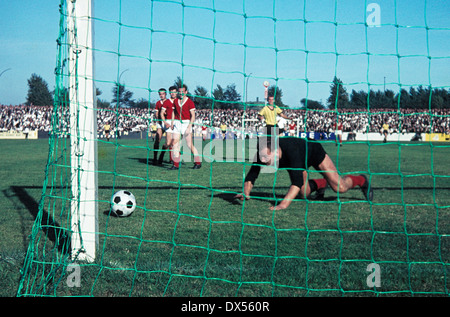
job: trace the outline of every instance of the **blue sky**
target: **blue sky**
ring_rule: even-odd
[[[97,87],[104,93],[99,97],[110,101],[112,87],[119,77],[134,94],[134,98],[157,99],[156,91],[161,87],[169,87],[178,76],[182,77],[192,93],[199,84],[211,92],[218,84],[224,87],[234,83],[242,98],[251,101],[264,96],[263,81],[267,80],[283,89],[283,102],[293,107],[300,107],[300,100],[305,97],[324,102],[328,96],[330,83],[335,75],[343,81],[347,91],[371,88],[375,90],[386,88],[399,91],[401,84],[403,88],[420,85],[450,88],[450,7],[445,0],[313,0],[185,0],[181,6],[182,0],[94,0],[95,26],[95,54]],[[43,77],[53,90],[55,83],[56,45],[59,29],[59,0],[0,0],[0,73],[7,69],[0,77],[0,104],[19,104],[25,102],[28,88],[27,79],[34,73]],[[380,27],[367,27],[363,24],[369,14],[379,14]],[[370,4],[377,4],[377,11],[368,10]]]

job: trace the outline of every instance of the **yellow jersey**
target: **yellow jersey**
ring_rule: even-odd
[[[266,125],[271,125],[275,126],[277,124],[277,120],[276,119],[277,115],[283,112],[278,106],[274,106],[273,109],[270,109],[269,106],[264,106],[259,113],[259,115],[263,116],[266,122]]]
[[[385,131],[389,131],[389,125],[387,124],[383,124],[382,128],[384,132]]]

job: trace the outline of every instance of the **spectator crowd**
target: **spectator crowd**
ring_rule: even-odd
[[[394,110],[390,109],[370,109],[370,112],[359,110],[339,110],[338,115],[335,111],[325,110],[284,109],[284,113],[298,125],[298,131],[303,132],[334,132],[334,123],[337,118],[342,124],[345,132],[379,132],[386,121],[390,126],[391,132],[408,133],[450,133],[450,109],[415,110],[405,109]],[[53,116],[53,107],[47,106],[30,106],[26,105],[14,106],[0,105],[0,131],[41,131],[50,132],[52,128],[52,120],[58,120],[57,124],[66,129],[69,116],[67,111],[63,114]],[[250,107],[245,110],[232,109],[196,110],[195,129],[201,130],[201,126],[207,126],[211,132],[218,130],[221,124],[225,124],[228,131],[242,131],[243,122],[247,133],[256,133],[263,127],[264,123],[257,119],[260,107]],[[98,132],[102,134],[104,125],[109,123],[113,130],[123,133],[143,131],[148,131],[151,124],[156,119],[153,110],[133,108],[122,108],[118,109],[98,109]]]

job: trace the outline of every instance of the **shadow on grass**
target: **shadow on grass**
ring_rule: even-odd
[[[71,250],[71,242],[70,233],[65,229],[61,227],[59,223],[55,221],[51,215],[43,209],[40,217],[40,226],[47,237],[51,241],[56,245],[58,249],[61,253],[65,254]],[[38,218],[39,214],[39,204],[33,197],[29,195],[25,188],[20,186],[10,186],[11,190],[19,200],[26,208],[32,216],[34,221]]]

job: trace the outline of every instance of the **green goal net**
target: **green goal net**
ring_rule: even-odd
[[[31,232],[17,296],[200,296],[211,297],[246,296],[448,296],[450,292],[450,156],[449,27],[445,1],[416,1],[258,0],[161,0],[61,1],[54,102],[48,156],[38,214]],[[265,81],[276,103],[289,118],[281,137],[313,139],[322,145],[341,175],[366,175],[375,194],[369,202],[358,187],[339,194],[328,188],[322,199],[296,197],[287,209],[277,210],[291,184],[287,170],[267,168],[254,185],[251,200],[239,201],[234,197],[244,191],[244,180],[252,165],[258,138],[266,123],[257,115],[265,103]],[[160,123],[153,113],[161,89],[185,84],[196,107],[192,141],[201,159],[201,169],[193,169],[194,158],[188,146],[182,142],[180,168],[169,170],[172,148],[163,148],[166,134],[156,148],[152,125]],[[135,210],[127,218],[113,215],[110,198],[121,189],[132,193],[136,200]],[[81,28],[82,23],[93,24],[93,46],[86,46],[79,40],[90,36],[89,29]],[[86,52],[95,56],[92,73],[86,71],[91,60],[84,58]],[[333,124],[343,123],[342,146]],[[310,180],[324,177],[315,169],[306,171]],[[93,216],[86,230],[82,208]],[[162,164],[154,164],[155,154],[166,153]],[[88,7],[89,16],[76,10],[79,3]],[[96,89],[87,92],[80,87],[91,81]],[[93,104],[86,101],[88,95],[95,96]],[[383,125],[388,124],[386,140]],[[90,189],[94,196],[82,194]]]

